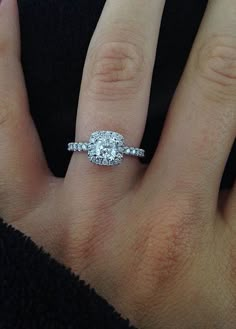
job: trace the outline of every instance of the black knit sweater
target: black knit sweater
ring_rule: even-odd
[[[74,139],[76,112],[83,67],[87,49],[105,2],[104,0],[20,0],[19,4],[22,45],[22,62],[25,75],[30,104],[31,112],[40,136],[49,166],[55,175],[64,177],[71,155],[65,150],[67,142]],[[0,329],[62,329],[129,328],[129,321],[121,318],[110,305],[89,286],[63,266],[59,264],[41,249],[36,246],[30,239],[0,220]],[[147,124],[142,144],[147,150],[147,161],[150,161],[158,142],[169,104],[183,69],[205,8],[206,0],[169,0],[166,5],[154,72]],[[234,180],[235,156],[235,146],[234,144],[220,188],[230,187]]]
[[[108,329],[119,329],[134,328],[129,326],[129,321],[122,319],[106,301],[102,297],[98,296],[95,292],[88,284],[81,280],[62,265],[59,264],[41,249],[36,246],[31,240],[18,231],[0,221],[0,329],[7,329],[93,329],[101,328]]]

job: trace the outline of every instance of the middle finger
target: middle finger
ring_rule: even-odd
[[[214,211],[217,205],[219,188],[225,166],[236,135],[236,22],[235,18],[236,10],[236,0],[210,0],[206,11],[182,78],[177,89],[171,104],[161,139],[147,176],[147,181],[152,190],[156,191],[171,190],[175,193],[176,189],[196,200],[209,200],[209,204]],[[158,179],[158,188],[155,183]]]

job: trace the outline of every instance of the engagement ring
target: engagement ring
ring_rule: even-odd
[[[134,147],[126,146],[124,141],[124,137],[120,134],[116,132],[110,131],[97,131],[92,133],[90,137],[89,142],[74,142],[68,144],[68,151],[79,152],[88,152],[88,157],[91,162],[98,165],[109,166],[119,165],[122,162],[124,155],[138,157],[144,157],[146,152],[142,149]]]

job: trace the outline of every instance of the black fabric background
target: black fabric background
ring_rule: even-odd
[[[114,308],[87,283],[72,273],[69,269],[58,263],[40,248],[37,247],[31,239],[25,236],[20,232],[2,222],[0,217],[0,329],[114,329],[135,329],[130,323],[128,319],[121,318]]]
[[[31,111],[38,130],[49,165],[55,175],[64,177],[71,155],[66,149],[66,144],[74,139],[75,124],[78,99],[83,67],[88,46],[103,8],[105,0],[19,0],[19,4],[22,44],[22,62],[29,96]],[[207,0],[167,0],[165,8],[153,77],[148,119],[142,145],[147,151],[147,162],[149,162],[158,143],[170,101],[181,75],[207,3]],[[222,188],[230,187],[235,180],[236,156],[236,148],[234,144],[225,172],[222,182]]]

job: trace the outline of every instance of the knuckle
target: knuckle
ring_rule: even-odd
[[[186,210],[181,209],[174,204],[169,203],[166,207],[159,208],[159,218],[160,222],[157,226],[157,219],[155,214],[151,215],[152,218],[148,219],[148,214],[146,217],[148,220],[144,227],[140,227],[140,232],[134,244],[134,249],[135,259],[140,260],[135,266],[136,270],[136,278],[134,281],[139,300],[143,300],[151,298],[155,299],[155,295],[159,288],[180,282],[186,274],[191,271],[192,265],[195,260],[194,253],[197,244],[199,244],[198,235],[195,228],[194,220],[190,218],[193,214]],[[145,282],[145,285],[140,285],[140,282]]]
[[[146,72],[145,66],[146,68],[143,52],[137,45],[127,42],[111,42],[100,45],[99,47],[91,48],[89,53],[85,78],[85,91],[93,98],[101,100],[112,100],[129,97],[138,93],[141,89],[144,76]]]
[[[205,184],[205,180],[196,179],[194,173],[185,171],[183,175],[179,175],[173,182],[171,187],[168,193],[168,205],[171,205],[171,209],[173,209],[179,217],[189,218],[186,223],[194,225],[197,224],[200,230],[203,226],[205,230],[206,222],[204,217],[208,216],[211,210],[207,201],[206,200],[206,195],[207,194],[203,193]]]
[[[214,95],[215,96],[222,97],[229,96],[234,97],[236,89],[236,38],[226,35],[216,35],[202,43],[198,49],[197,54],[195,58],[195,68],[197,72],[200,77],[201,84],[203,80],[203,86],[209,93],[209,85]]]

